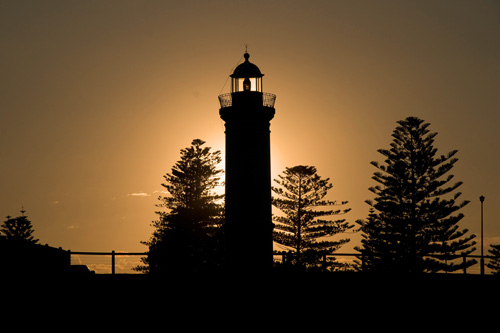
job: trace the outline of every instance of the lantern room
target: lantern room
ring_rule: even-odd
[[[253,92],[262,92],[262,78],[264,74],[261,73],[259,68],[254,64],[249,62],[250,55],[246,52],[244,55],[245,60],[242,64],[238,65],[231,76],[232,80],[232,84],[231,93],[252,91]]]

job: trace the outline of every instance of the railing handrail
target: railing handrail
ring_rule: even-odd
[[[100,256],[98,255],[107,256],[111,256],[111,274],[114,275],[115,273],[116,260],[116,256],[133,256],[138,255],[143,256],[147,256],[148,252],[117,252],[113,250],[114,251],[108,252],[96,252],[80,251],[76,251],[74,252],[70,250],[68,250],[71,259],[72,254],[73,255],[85,255],[96,256],[94,255]]]
[[[118,252],[114,251],[108,252],[91,252],[83,251],[76,252],[70,251],[69,250],[70,254],[81,255],[126,255],[147,255],[147,252]]]
[[[94,255],[111,256],[111,270],[112,274],[115,274],[115,256],[147,256],[149,252],[118,252],[114,251],[108,252],[74,251],[68,250],[67,252],[71,255]],[[492,259],[496,256],[489,255],[463,254],[455,254],[451,255],[441,254],[429,254],[422,257],[426,257],[445,258],[442,260],[454,260],[459,259],[466,260],[466,258],[477,258]],[[322,252],[320,251],[315,253],[323,257],[346,256],[362,258],[368,256],[361,253]],[[273,256],[292,256],[297,254],[295,251],[292,250],[288,251],[273,251]],[[462,272],[467,275],[465,266]],[[307,255],[307,252],[302,254]]]
[[[493,259],[496,257],[492,255],[461,254],[431,254],[427,255],[423,255],[422,257],[429,257],[447,261],[448,260],[453,261],[451,260],[463,259],[463,269],[462,267],[463,274],[467,274],[467,268],[470,267],[466,265],[467,258],[478,258],[485,259]],[[314,251],[312,252],[322,257],[323,265],[324,265],[327,257],[331,257],[352,256],[356,257],[361,260],[361,267],[363,267],[363,262],[365,258],[370,256],[369,254],[357,253],[342,253],[330,252]],[[273,256],[281,255],[284,262],[291,256],[297,255],[297,251],[290,250],[288,251],[273,251]],[[302,254],[307,257],[308,253],[306,252]],[[478,264],[477,260],[476,262],[470,266]]]
[[[482,255],[468,254],[428,254],[421,257],[433,257],[440,258],[438,257],[447,258],[451,258],[450,260],[458,259],[463,257],[472,258],[482,258],[480,257],[491,259],[496,257],[491,255],[486,255],[480,256]],[[320,255],[335,256],[369,256],[362,253],[348,253],[326,252],[322,252],[320,251],[316,253]],[[273,255],[279,255],[296,254],[296,252],[292,250],[287,251],[273,251]],[[307,252],[302,253],[307,255]]]

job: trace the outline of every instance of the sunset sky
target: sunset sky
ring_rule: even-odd
[[[440,155],[457,148],[459,161],[450,173],[465,184],[459,189],[470,203],[461,211],[466,215],[459,225],[480,236],[480,195],[485,195],[485,243],[500,243],[500,135],[497,129],[500,122],[500,1],[336,1],[332,0],[282,1],[152,1],[148,0],[86,1],[0,1],[0,216],[18,216],[23,205],[41,243],[74,251],[147,251],[139,242],[149,239],[164,175],[179,158],[179,151],[197,137],[206,141],[207,145],[224,152],[224,125],[219,116],[218,94],[230,92],[228,76],[242,58],[247,43],[251,61],[264,72],[263,90],[277,95],[275,117],[271,123],[272,177],[276,178],[288,165],[315,165],[321,177],[330,177],[334,186],[327,199],[347,202],[352,211],[345,216],[350,223],[367,216],[369,206],[363,202],[373,197],[367,189],[375,184],[371,177],[376,170],[369,161],[384,161],[376,149],[388,148],[397,121],[413,115],[431,123],[430,130],[439,134],[434,141]],[[340,251],[349,252],[359,243],[359,233]]]

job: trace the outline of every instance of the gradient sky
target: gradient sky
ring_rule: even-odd
[[[149,238],[164,175],[179,158],[179,151],[197,137],[216,149],[224,150],[224,126],[218,115],[218,94],[229,92],[227,79],[248,46],[251,60],[264,72],[263,90],[277,95],[275,119],[271,123],[272,178],[289,166],[301,164],[316,166],[321,177],[330,177],[334,185],[328,197],[332,200],[348,200],[352,211],[345,216],[350,222],[366,217],[369,207],[363,200],[373,198],[367,187],[373,186],[371,160],[384,161],[376,149],[388,148],[397,121],[414,115],[431,123],[430,130],[439,133],[434,144],[442,155],[457,148],[459,161],[451,173],[465,184],[459,189],[471,203],[462,210],[465,216],[460,225],[480,236],[480,195],[485,195],[485,243],[500,243],[500,199],[499,188],[500,136],[497,130],[500,119],[500,5],[499,1],[316,1],[143,1],[0,1],[0,216],[17,216],[23,205],[41,243],[76,251],[147,251],[139,242]],[[348,253],[359,241],[359,235],[353,235],[351,243],[340,250]]]

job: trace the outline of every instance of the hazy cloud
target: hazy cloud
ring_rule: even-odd
[[[152,195],[144,192],[136,192],[138,193],[133,193],[127,194],[127,196],[140,197],[147,197]]]
[[[165,194],[169,194],[169,192],[168,191],[160,190],[156,190],[152,192],[155,194],[158,193]]]

